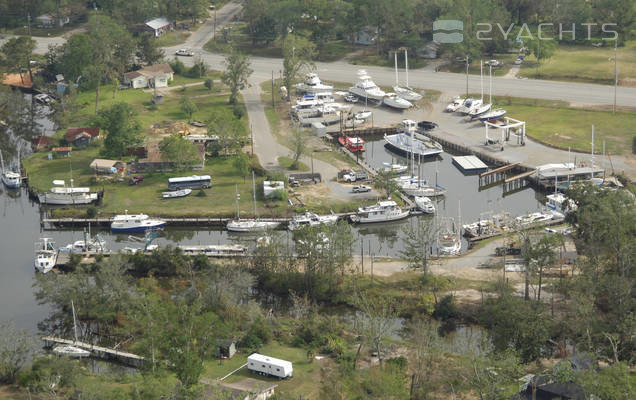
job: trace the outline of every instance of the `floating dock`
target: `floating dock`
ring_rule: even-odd
[[[456,156],[452,158],[454,164],[464,173],[480,173],[488,171],[488,166],[484,163],[477,157],[473,155],[469,155],[467,156]]]

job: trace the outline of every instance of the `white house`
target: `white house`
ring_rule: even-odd
[[[174,78],[174,72],[169,64],[156,64],[136,71],[128,72],[124,74],[124,84],[128,85],[133,88],[158,87],[156,88],[167,87],[169,82]]]
[[[68,16],[66,11],[60,11],[59,16],[52,13],[47,13],[39,16],[35,18],[37,25],[46,28],[52,28],[56,26],[62,27],[70,22],[70,17]]]
[[[159,17],[161,18],[156,18],[145,23],[146,29],[152,31],[154,36],[158,37],[162,35],[166,32],[170,30],[172,26],[172,24],[168,19],[164,17]]]

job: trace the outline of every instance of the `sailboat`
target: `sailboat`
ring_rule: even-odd
[[[1,173],[1,179],[3,184],[7,187],[13,189],[18,189],[21,185],[21,175],[18,167],[18,172],[13,171],[9,169],[5,169],[4,161],[2,157],[2,153],[0,151],[0,162],[2,170]],[[19,150],[18,148],[18,166],[19,164]]]
[[[55,354],[69,357],[78,358],[90,356],[90,352],[74,345],[70,345],[59,345],[54,348],[53,351]],[[73,321],[74,335],[74,339],[73,344],[76,344],[78,342],[77,335],[76,319],[73,301],[71,301],[72,309]]]
[[[483,94],[484,90],[483,79],[483,61],[480,67],[481,67],[480,71],[481,91],[481,102],[482,104],[472,109],[468,114],[472,119],[476,119],[478,116],[487,112],[491,109],[492,103],[492,93],[490,94],[491,98],[491,102],[485,104],[483,101]]]
[[[461,250],[461,244],[460,229],[456,226],[453,218],[445,218],[442,223],[438,235],[438,250],[440,255],[458,255]],[[458,225],[461,226],[461,216]],[[460,212],[457,213],[461,215]]]
[[[409,87],[408,72],[408,58],[407,49],[404,49],[405,63],[406,82],[406,86],[403,87],[399,86],[398,74],[397,61],[397,52],[394,53],[395,63],[396,84],[393,88],[396,94],[401,98],[408,101],[418,101],[422,99],[422,95],[414,91]]]
[[[482,113],[477,114],[472,116],[473,119],[478,119],[482,122],[493,121],[503,117],[506,113],[506,110],[500,108],[498,109],[492,109],[493,102],[492,99],[492,65],[490,65],[489,80],[489,105],[488,110]],[[482,88],[483,86],[483,78],[482,80]]]
[[[253,195],[254,213],[255,219],[240,219],[239,201],[240,197],[236,188],[236,196],[237,218],[227,223],[227,230],[233,232],[256,232],[275,228],[281,223],[272,221],[262,221],[257,218],[256,205],[256,193],[254,175],[252,171]]]

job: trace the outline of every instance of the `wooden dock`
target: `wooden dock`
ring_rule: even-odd
[[[82,342],[50,336],[46,336],[41,339],[45,342],[45,347],[50,348],[56,345],[70,345],[90,352],[92,357],[94,357],[106,360],[113,360],[137,368],[141,367],[145,360],[144,357],[130,353],[121,351],[114,349],[98,346]]]
[[[520,230],[527,230],[546,227],[556,225],[562,224],[564,222],[564,218],[556,218],[558,219],[553,219],[549,221],[536,223],[524,227]],[[469,238],[467,238],[468,242],[475,242],[484,240],[500,236],[504,234],[504,230],[497,230],[496,232],[485,235],[478,236]]]

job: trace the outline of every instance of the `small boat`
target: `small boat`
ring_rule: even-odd
[[[338,215],[319,215],[312,212],[306,212],[306,213],[295,217],[289,222],[288,229],[291,231],[301,228],[305,226],[316,226],[324,224],[327,225],[335,224],[338,219]]]
[[[495,109],[486,113],[479,116],[478,115],[479,120],[483,122],[496,120],[501,118],[506,114],[506,110],[502,109]]]
[[[1,175],[1,180],[4,185],[8,188],[13,189],[18,189],[21,185],[22,178],[19,169],[17,172],[9,169],[5,169],[4,162],[1,151],[0,153]],[[19,159],[19,152],[18,150],[18,161]]]
[[[415,121],[409,120],[403,120],[397,134],[385,135],[384,138],[388,146],[401,153],[417,155],[421,157],[432,157],[442,153],[443,149],[441,145],[435,141],[425,136],[416,134],[417,125]]]
[[[163,192],[162,195],[163,198],[175,198],[188,196],[192,191],[192,189],[187,188],[185,189],[175,191]]]
[[[350,216],[351,221],[355,223],[366,223],[387,222],[399,220],[408,217],[410,211],[401,209],[397,204],[397,203],[391,200],[384,201],[381,201],[374,205],[366,207],[359,208],[357,213]]]
[[[475,99],[469,98],[464,101],[464,103],[455,111],[464,114],[469,114],[474,110],[482,106],[483,102],[481,99]]]
[[[494,234],[496,230],[491,221],[487,220],[480,220],[469,224],[466,224],[462,226],[463,231],[463,235],[469,237],[476,237],[484,235]]]
[[[471,118],[472,119],[478,119],[480,115],[484,114],[490,110],[492,105],[490,104],[482,104],[482,105],[474,109],[468,114]]]
[[[541,222],[544,222],[552,220],[556,216],[551,213],[534,212],[524,215],[516,217],[515,219],[518,224],[525,226]]]
[[[99,197],[97,193],[90,191],[90,188],[86,187],[73,187],[73,179],[70,180],[71,186],[67,187],[64,180],[54,180],[53,183],[54,187],[51,188],[49,192],[38,194],[38,200],[40,204],[59,205],[80,205],[89,204],[97,201]]]
[[[365,150],[365,142],[362,138],[358,137],[340,136],[338,139],[338,141],[342,146],[347,148],[350,152],[361,152]]]
[[[60,345],[55,347],[52,351],[56,354],[61,356],[65,356],[73,358],[78,358],[87,357],[92,354],[88,351],[75,346],[69,345]]]
[[[401,174],[407,171],[408,167],[407,165],[398,164],[394,164],[384,163],[385,167],[382,170],[389,173]]]
[[[47,273],[55,266],[57,259],[58,254],[54,247],[54,242],[49,238],[41,238],[40,241],[35,244],[35,255],[34,266],[36,270],[42,273]]]
[[[552,213],[555,217],[559,218],[563,218],[569,212],[577,209],[577,206],[571,201],[562,193],[555,193],[547,196],[547,201],[545,205]]]
[[[233,220],[228,222],[226,227],[228,231],[235,232],[258,232],[276,228],[280,225],[280,222],[270,221],[266,221],[247,219],[243,219],[241,220]]]
[[[365,120],[371,117],[372,116],[372,112],[370,111],[359,111],[354,114],[354,118],[357,119],[361,120]]]
[[[329,92],[333,90],[333,86],[324,84],[320,79],[316,73],[308,73],[305,77],[304,81],[296,85],[296,90],[307,93],[314,94],[325,92]]]
[[[416,196],[415,199],[415,203],[419,210],[423,211],[424,213],[431,214],[435,213],[436,210],[434,205],[432,201],[429,197],[420,196]]]
[[[461,239],[459,235],[456,231],[454,218],[449,218],[444,220],[441,224],[441,228],[438,235],[438,250],[440,255],[458,255],[461,250]]]
[[[105,242],[97,235],[91,239],[90,234],[87,234],[86,239],[82,240],[75,241],[75,242],[66,246],[59,248],[59,251],[63,253],[87,253],[85,252],[94,253],[104,253],[106,250]]]
[[[438,185],[433,186],[425,183],[419,182],[403,182],[398,183],[399,188],[406,194],[413,197],[440,197],[446,195],[446,189]]]
[[[387,93],[382,102],[387,106],[397,109],[407,109],[413,107],[412,103],[400,97],[394,93]]]
[[[365,70],[358,70],[358,82],[356,82],[354,86],[349,88],[349,92],[359,97],[379,102],[382,101],[386,94],[386,93],[377,86],[370,77]]]
[[[146,230],[163,228],[166,224],[165,221],[157,219],[151,219],[148,215],[144,214],[128,215],[126,210],[124,215],[115,215],[111,224],[111,231],[115,233],[132,232],[145,232]]]
[[[448,104],[445,110],[447,112],[456,112],[462,105],[465,101],[465,99],[458,97],[456,97]]]

